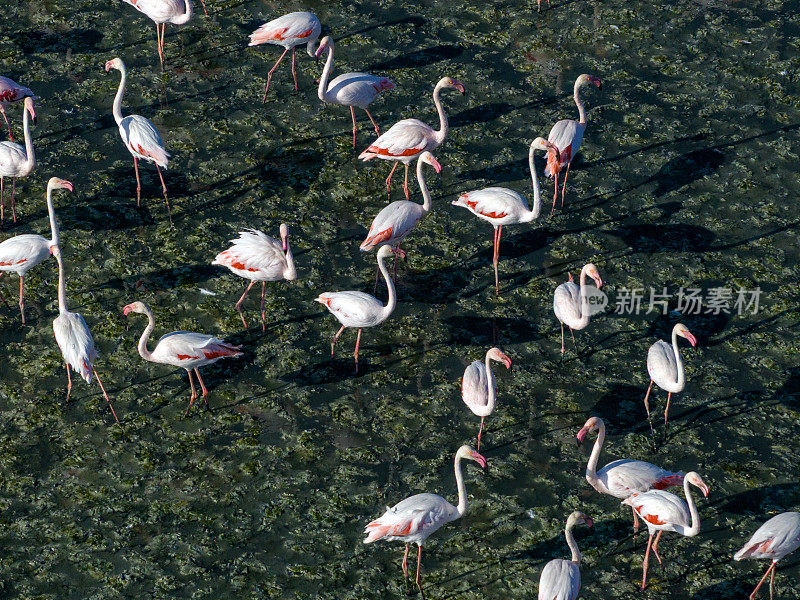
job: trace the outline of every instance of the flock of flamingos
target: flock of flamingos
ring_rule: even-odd
[[[319,40],[322,28],[316,16],[307,12],[292,12],[266,23],[250,35],[250,45],[273,44],[285,48],[268,74],[263,100],[267,97],[273,73],[289,51],[296,90],[295,49],[303,44],[312,58],[328,53],[318,90],[319,100],[351,109],[354,148],[357,142],[356,108],[364,110],[378,136],[359,156],[364,162],[375,158],[394,162],[385,184],[391,196],[391,178],[398,164],[404,164],[404,200],[392,202],[377,213],[360,248],[363,252],[377,248],[377,276],[381,274],[388,290],[387,303],[360,291],[326,291],[316,298],[341,324],[331,343],[332,356],[337,340],[347,327],[357,329],[354,357],[357,373],[361,330],[379,325],[391,317],[398,301],[395,286],[397,257],[405,257],[400,244],[431,209],[431,198],[425,179],[425,164],[440,173],[441,166],[432,153],[448,138],[448,120],[439,94],[447,88],[465,93],[465,85],[445,76],[433,88],[433,102],[439,117],[439,130],[417,119],[402,119],[382,134],[368,107],[381,93],[396,87],[390,79],[363,73],[345,73],[330,79],[334,66],[334,42],[328,35]],[[620,459],[596,469],[606,431],[604,421],[592,416],[576,435],[579,442],[592,432],[598,433],[586,470],[586,480],[598,492],[616,497],[632,509],[634,530],[642,519],[650,532],[643,561],[642,590],[646,585],[650,551],[661,562],[657,546],[665,530],[689,537],[700,533],[700,521],[690,485],[708,496],[709,488],[697,472],[674,473],[642,460]],[[476,451],[466,444],[455,453],[455,476],[458,492],[457,507],[438,495],[426,493],[405,498],[366,526],[366,544],[382,539],[405,543],[402,569],[407,581],[409,545],[418,544],[415,582],[422,594],[420,566],[423,542],[443,525],[461,517],[468,508],[461,463],[464,458],[486,467],[486,459],[478,453],[485,419],[496,406],[496,384],[490,363],[500,362],[510,369],[513,361],[496,347],[487,351],[484,362],[475,361],[465,369],[461,386],[462,400],[480,420]],[[547,138],[538,137],[530,144],[529,161],[533,198],[532,206],[516,191],[496,186],[464,193],[453,203],[492,225],[495,290],[499,294],[499,247],[503,226],[534,221],[541,213],[541,195],[533,157],[536,150],[547,153],[546,175],[555,179],[552,210],[556,208],[559,175],[564,173],[560,199],[563,206],[571,161],[578,153],[588,121],[580,94],[585,85],[601,88],[600,78],[583,74],[576,79],[573,92],[579,120],[562,119],[553,126]],[[91,333],[82,316],[68,310],[64,264],[53,200],[54,189],[72,190],[72,183],[53,176],[48,182],[46,198],[51,230],[51,240],[38,235],[19,235],[0,242],[0,271],[19,274],[19,311],[25,324],[24,279],[27,272],[53,254],[58,264],[58,315],[53,322],[54,335],[67,367],[67,400],[72,387],[71,369],[90,384],[94,375],[115,419],[119,421],[94,365],[98,356]],[[16,223],[15,179],[31,175],[36,162],[29,121],[35,119],[34,92],[8,78],[0,76],[0,106],[11,141],[0,142],[0,220],[6,220],[5,210],[10,204],[11,218]],[[264,300],[266,282],[298,278],[290,246],[288,225],[280,224],[279,241],[255,229],[246,230],[212,261],[250,282],[235,306],[247,328],[242,303],[253,285],[261,281],[261,323],[265,329]],[[206,403],[208,392],[198,369],[224,358],[241,356],[240,348],[208,334],[177,331],[162,336],[151,351],[147,342],[156,325],[153,313],[145,303],[137,301],[124,306],[124,314],[144,314],[149,321],[138,342],[138,352],[144,360],[186,369],[191,389],[189,409],[198,397],[193,373]],[[121,80],[111,109],[122,141],[133,159],[137,183],[137,205],[142,201],[138,160],[156,165],[168,211],[169,199],[163,172],[171,159],[159,132],[150,120],[140,115],[122,116],[122,100],[128,75],[124,62],[118,57],[105,63],[105,71],[118,70]],[[753,599],[768,575],[772,598],[776,562],[800,546],[800,512],[784,512],[766,521],[733,558],[765,558],[772,562],[749,598]],[[565,534],[572,558],[551,560],[541,572],[538,600],[573,600],[579,596],[581,554],[571,531],[576,524],[592,525],[592,518],[576,510],[566,520]],[[694,347],[696,340],[685,325],[676,324],[669,343],[659,340],[648,349],[647,366],[651,381],[644,402],[649,416],[649,398],[653,383],[669,393],[663,418],[666,424],[671,394],[682,391],[686,383],[677,338],[682,337]],[[564,324],[572,331],[587,328],[590,318],[587,277],[600,289],[603,283],[596,265],[584,265],[577,285],[571,279],[555,288],[552,307],[561,327],[561,350],[564,354]],[[156,22],[158,54],[163,66],[165,23],[184,24],[192,18],[191,0],[124,0]],[[24,146],[15,143],[5,107],[16,102],[22,102]],[[423,204],[410,201],[408,170],[414,160]],[[4,179],[12,178],[11,202],[5,203]],[[682,484],[685,500],[664,489]],[[390,275],[385,259],[394,256],[394,274]]]

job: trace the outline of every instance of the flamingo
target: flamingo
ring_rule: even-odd
[[[15,184],[16,178],[24,177],[30,174],[36,165],[36,160],[29,125],[29,117],[36,119],[32,97],[28,96],[24,100],[23,126],[25,145],[24,147],[12,141],[0,141],[0,223],[2,223],[4,216],[3,181],[5,177],[12,177],[11,209],[14,223],[16,223],[15,202]]]
[[[408,178],[408,166],[411,161],[424,151],[431,152],[444,142],[449,130],[448,120],[441,103],[440,96],[441,90],[445,88],[455,89],[465,94],[465,88],[463,84],[448,77],[443,77],[436,85],[433,92],[433,101],[438,113],[440,121],[440,128],[438,132],[428,125],[416,119],[405,119],[396,123],[357,157],[365,162],[377,157],[384,160],[396,161],[386,181],[387,191],[390,195],[390,184],[392,176],[399,161],[405,164],[405,179],[404,190],[406,198],[409,199]]]
[[[52,190],[57,189],[65,189],[72,190],[72,183],[54,177],[49,180],[47,188],[47,205],[51,226],[51,241],[39,235],[29,234],[19,235],[8,239],[0,243],[0,275],[4,272],[15,272],[20,276],[19,301],[22,324],[25,325],[24,282],[24,277],[27,272],[45,260],[50,256],[52,247],[58,243],[52,225],[55,221],[55,213],[52,198]]]
[[[292,50],[292,68],[295,90],[299,90],[295,68],[295,47],[306,43],[307,54],[315,58],[315,46],[321,32],[321,25],[318,19],[313,13],[298,11],[281,16],[262,25],[249,36],[250,40],[249,47],[267,43],[281,46],[285,49],[268,74],[265,90],[261,103],[265,102],[273,73],[290,49]]]
[[[672,336],[672,346],[661,340],[653,344],[648,351],[647,366],[651,381],[645,396],[644,401],[649,420],[650,416],[649,403],[649,396],[654,382],[662,389],[669,392],[664,415],[664,421],[665,427],[667,423],[671,394],[681,392],[685,386],[685,377],[683,364],[677,344],[677,336],[684,337],[694,347],[698,342],[685,325],[679,323],[673,327]]]
[[[540,12],[541,8],[541,1],[543,0],[537,0],[537,12]],[[548,8],[552,7],[551,6],[551,4],[550,0],[548,0]]]
[[[587,122],[585,110],[579,95],[579,91],[582,86],[591,83],[602,89],[602,83],[599,78],[586,74],[582,74],[575,80],[573,97],[579,111],[579,121],[567,119],[556,122],[548,135],[548,140],[554,143],[560,151],[560,156],[551,151],[548,156],[545,174],[549,177],[554,177],[553,211],[555,207],[558,185],[558,174],[566,165],[566,170],[562,187],[562,207],[563,203],[568,175],[572,160],[578,153],[583,137]]]
[[[421,563],[422,545],[428,537],[446,523],[456,520],[463,516],[467,509],[467,496],[461,468],[462,458],[477,462],[482,468],[486,468],[486,459],[467,445],[462,445],[455,454],[454,466],[456,483],[458,491],[458,506],[453,506],[438,494],[424,493],[412,496],[387,509],[383,515],[369,523],[364,529],[368,536],[363,542],[367,544],[383,538],[389,541],[399,540],[405,543],[405,551],[402,563],[402,568],[406,581],[408,580],[408,567],[407,562],[410,545],[415,542],[418,546],[418,554],[415,583],[422,594],[420,567]]]
[[[207,334],[179,331],[169,333],[161,337],[152,352],[147,347],[147,341],[156,325],[152,310],[143,302],[137,301],[123,307],[123,314],[127,317],[131,312],[147,315],[148,323],[140,338],[138,345],[138,351],[143,360],[180,367],[186,370],[191,388],[190,402],[185,414],[187,415],[197,395],[191,372],[194,370],[202,390],[202,395],[208,409],[208,393],[199,371],[199,367],[214,363],[222,358],[242,356],[241,346],[235,346]]]
[[[358,331],[354,354],[355,364],[355,373],[358,374],[358,361],[360,340],[362,329],[378,325],[388,319],[396,307],[396,292],[394,284],[384,263],[386,257],[393,253],[405,256],[402,250],[395,250],[388,246],[382,246],[377,253],[377,261],[379,269],[385,279],[388,291],[388,299],[385,305],[371,295],[358,291],[324,292],[317,297],[315,301],[325,305],[342,325],[333,338],[331,344],[331,356],[333,356],[336,342],[346,327],[357,327]]]
[[[738,561],[744,558],[771,559],[771,564],[749,597],[753,600],[768,574],[770,577],[770,599],[773,597],[775,571],[778,561],[796,550],[800,545],[800,512],[784,512],[773,517],[764,523],[753,535],[743,548],[734,555],[734,560]]]
[[[507,188],[499,187],[491,187],[464,193],[456,200],[452,202],[453,205],[466,208],[479,218],[490,223],[494,230],[493,264],[495,273],[496,295],[499,295],[499,276],[498,272],[499,248],[503,225],[531,222],[539,216],[541,209],[541,198],[537,175],[534,163],[534,156],[535,150],[551,150],[558,154],[558,149],[551,143],[538,136],[531,144],[529,152],[529,166],[531,175],[533,191],[533,208],[529,210],[527,202],[520,194]]]
[[[140,115],[130,115],[123,118],[121,110],[121,104],[127,77],[126,66],[120,58],[115,58],[106,62],[105,67],[106,72],[113,68],[119,70],[121,74],[120,84],[113,103],[113,114],[119,130],[122,141],[133,157],[137,182],[137,207],[140,207],[141,193],[141,186],[137,159],[141,159],[155,164],[162,184],[162,188],[171,221],[171,211],[166,188],[161,168],[167,169],[170,155],[166,150],[161,136],[155,126],[147,119]]]
[[[586,469],[586,481],[598,492],[621,499],[625,499],[635,492],[641,493],[653,489],[662,490],[682,483],[684,478],[683,474],[668,471],[644,461],[628,459],[617,460],[607,464],[597,472],[597,465],[602,446],[605,440],[606,429],[604,421],[598,417],[590,417],[576,436],[579,443],[582,443],[587,433],[597,431],[598,435],[593,447]],[[634,532],[638,531],[639,523],[636,511],[632,509],[634,522]]]
[[[367,251],[379,246],[389,245],[398,251],[404,238],[431,209],[431,197],[425,181],[422,168],[423,164],[431,165],[437,173],[441,172],[442,167],[429,151],[420,154],[417,163],[417,178],[423,198],[423,204],[405,200],[395,201],[383,208],[373,220],[366,238],[360,246],[360,251]],[[396,254],[394,266],[396,275]]]
[[[349,106],[353,124],[353,147],[356,148],[356,140],[357,128],[354,107],[358,107],[365,111],[374,127],[376,134],[380,136],[380,129],[368,109],[369,104],[383,91],[394,89],[395,85],[390,79],[357,72],[341,74],[329,82],[330,75],[333,68],[334,54],[334,44],[330,36],[325,36],[314,54],[318,58],[327,48],[328,56],[319,84],[318,91],[319,99],[328,103]]]
[[[568,517],[565,528],[565,537],[571,552],[571,560],[555,559],[548,562],[543,569],[539,581],[538,600],[576,600],[580,592],[580,562],[582,557],[572,532],[575,525],[582,523],[589,527],[593,527],[593,522],[590,517],[579,511],[575,511]]]
[[[481,436],[485,418],[493,412],[496,404],[496,382],[490,366],[490,361],[502,362],[510,370],[512,366],[512,360],[498,348],[494,347],[487,351],[484,364],[475,359],[465,370],[462,378],[461,389],[462,399],[467,406],[476,416],[480,416],[481,420],[477,441],[478,450],[480,452]]]
[[[68,181],[52,177],[48,183],[48,209],[53,240],[50,249],[58,264],[58,297],[59,315],[53,320],[53,330],[55,339],[65,361],[68,381],[66,401],[69,402],[72,386],[70,367],[89,384],[92,380],[92,374],[96,378],[111,412],[119,425],[119,420],[95,367],[95,361],[98,355],[91,333],[81,314],[70,312],[66,306],[65,273],[60,246],[60,232],[52,205],[51,194],[53,189],[65,189],[72,191],[73,185]]]
[[[186,24],[193,17],[193,9],[191,0],[123,0],[154,21],[157,33],[157,46],[162,69],[164,62],[164,44],[165,26],[167,22],[176,25]],[[204,0],[201,0],[204,10],[207,14],[205,7]]]
[[[564,323],[568,326],[571,332],[575,330],[582,330],[588,326],[590,319],[590,314],[588,296],[589,291],[586,285],[587,275],[593,279],[597,288],[601,288],[603,283],[598,270],[594,264],[588,263],[582,268],[580,276],[580,288],[573,282],[571,272],[567,282],[563,283],[557,287],[554,293],[553,308],[555,315],[561,324],[561,354],[565,354],[564,335]]]
[[[7,104],[21,100],[28,97],[35,98],[34,94],[29,88],[20,85],[8,77],[0,76],[0,114],[2,114],[8,129],[10,141],[13,141],[13,134],[5,110]]]
[[[621,502],[632,507],[639,517],[643,519],[648,527],[649,537],[643,565],[642,591],[646,586],[646,579],[651,545],[656,557],[661,565],[661,560],[656,549],[663,531],[671,531],[687,537],[696,536],[700,530],[700,521],[696,506],[689,488],[690,484],[699,488],[706,498],[710,490],[698,474],[693,471],[686,474],[683,481],[684,493],[686,501],[671,493],[661,490],[652,490],[641,493],[635,492]],[[659,532],[653,542],[653,534]]]
[[[241,306],[248,292],[257,281],[262,281],[261,308],[262,331],[265,331],[265,320],[264,305],[265,285],[267,281],[287,280],[292,281],[298,277],[288,239],[288,227],[282,223],[279,228],[281,242],[255,229],[249,229],[239,232],[239,238],[231,241],[233,245],[216,256],[212,264],[225,266],[236,275],[251,281],[235,306],[246,329],[247,325]]]

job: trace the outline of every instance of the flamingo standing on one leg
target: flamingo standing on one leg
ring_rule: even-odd
[[[186,370],[191,388],[190,402],[185,414],[187,415],[197,395],[191,373],[193,369],[202,390],[202,395],[208,409],[208,393],[199,371],[200,367],[216,362],[222,358],[242,356],[241,346],[235,346],[209,335],[191,332],[177,331],[166,334],[160,338],[152,352],[147,347],[147,341],[155,326],[154,314],[146,304],[136,301],[123,307],[123,314],[127,316],[132,312],[147,315],[148,324],[141,336],[138,345],[138,351],[141,357],[147,361],[179,367]]]
[[[247,326],[241,306],[248,292],[257,281],[262,281],[261,309],[262,331],[265,331],[265,316],[264,307],[265,285],[267,281],[296,280],[297,274],[288,239],[288,227],[282,223],[279,228],[281,243],[255,228],[239,232],[239,238],[232,240],[232,246],[216,256],[212,264],[225,266],[234,274],[251,281],[235,306],[246,329]]]
[[[405,177],[404,190],[406,198],[409,199],[408,176],[408,167],[410,162],[425,150],[431,152],[444,142],[449,130],[448,120],[441,103],[440,94],[442,89],[447,88],[458,89],[462,94],[466,91],[463,84],[448,77],[444,77],[436,85],[433,92],[433,101],[438,113],[440,121],[440,127],[438,131],[426,124],[416,119],[405,119],[396,123],[357,157],[365,162],[377,157],[384,160],[396,161],[386,181],[387,191],[390,195],[390,184],[392,176],[399,161],[405,164]]]
[[[167,22],[176,25],[186,24],[193,17],[193,8],[191,0],[123,0],[154,21],[157,33],[157,46],[162,69],[164,62],[164,46],[165,26]],[[204,0],[201,0],[205,12],[207,15]]]
[[[800,547],[800,512],[784,512],[773,517],[764,523],[753,535],[743,548],[734,555],[734,560],[738,561],[744,558],[771,559],[771,564],[749,597],[753,600],[768,574],[770,577],[770,598],[773,598],[775,568],[780,560]]]
[[[597,431],[598,435],[593,447],[586,469],[586,480],[593,488],[602,494],[610,495],[620,499],[625,499],[635,492],[641,493],[653,489],[662,490],[682,483],[684,478],[683,474],[665,470],[645,461],[626,459],[618,460],[608,463],[597,472],[597,465],[600,453],[605,439],[606,429],[603,420],[598,417],[590,417],[576,436],[579,443],[582,443],[587,433]],[[632,509],[634,522],[634,532],[638,531],[639,523],[636,511]]]
[[[571,162],[578,152],[583,138],[587,122],[585,110],[579,95],[580,88],[588,83],[592,83],[601,89],[603,84],[599,78],[582,73],[575,82],[573,96],[579,112],[579,121],[567,119],[556,122],[548,135],[548,140],[554,143],[560,151],[560,156],[549,152],[545,174],[549,177],[554,177],[553,211],[555,207],[558,185],[558,175],[562,168],[566,167],[564,179],[562,186],[562,207],[563,205],[566,185]]]
[[[20,85],[8,77],[0,76],[0,113],[3,117],[7,126],[9,134],[9,139],[13,142],[13,134],[5,110],[7,104],[25,99],[29,97],[35,98],[34,93],[29,88]]]
[[[380,136],[380,129],[368,109],[369,104],[383,91],[394,89],[395,85],[389,78],[370,75],[365,73],[353,72],[339,75],[329,82],[330,74],[333,69],[334,53],[334,44],[330,36],[325,36],[314,54],[318,58],[327,48],[328,56],[319,84],[318,91],[318,98],[325,102],[349,107],[353,123],[353,147],[356,148],[356,140],[357,128],[354,107],[357,107],[365,111],[374,127],[376,134]]]
[[[110,400],[94,366],[98,353],[95,347],[92,335],[82,316],[67,309],[66,302],[65,275],[60,246],[60,232],[54,212],[49,210],[51,229],[54,242],[50,247],[58,265],[58,298],[59,314],[53,322],[54,336],[64,359],[68,378],[66,401],[69,402],[72,386],[70,368],[80,375],[87,383],[91,383],[92,375],[96,378],[111,412],[117,422],[119,421]],[[66,189],[72,191],[72,184],[68,181],[52,178],[48,184],[48,193],[52,189]],[[50,201],[48,209],[53,205]]]
[[[392,253],[399,253],[401,257],[405,255],[402,250],[395,250],[388,246],[382,246],[377,253],[377,260],[380,271],[385,279],[388,291],[388,299],[385,305],[371,295],[358,291],[324,292],[314,300],[325,305],[331,313],[338,319],[342,326],[334,336],[331,343],[331,356],[333,356],[336,342],[338,338],[347,327],[356,327],[358,331],[354,354],[355,366],[355,372],[358,373],[358,361],[360,340],[362,329],[375,326],[385,321],[392,313],[396,306],[396,290],[392,279],[389,274],[384,261]]]
[[[653,344],[648,351],[647,362],[647,368],[651,380],[644,401],[648,416],[650,420],[649,397],[654,382],[662,389],[669,392],[664,415],[664,422],[666,427],[670,402],[672,393],[681,392],[685,386],[685,377],[684,368],[677,343],[677,336],[684,337],[693,347],[697,344],[697,340],[690,332],[686,326],[679,323],[674,326],[672,333],[672,346],[661,340]]]
[[[491,187],[462,194],[458,199],[452,202],[453,205],[466,208],[478,217],[492,224],[494,231],[493,265],[495,273],[496,295],[499,295],[499,276],[498,272],[499,254],[499,248],[503,225],[530,222],[539,217],[541,209],[541,198],[537,175],[534,163],[534,150],[551,150],[558,155],[558,149],[551,143],[538,136],[532,143],[529,152],[529,166],[532,180],[533,194],[533,206],[530,210],[526,201],[519,193],[507,188],[499,187]]]
[[[467,496],[460,463],[465,458],[476,462],[484,469],[486,465],[486,459],[467,445],[462,445],[455,455],[454,466],[458,497],[458,506],[453,506],[438,494],[424,493],[412,496],[387,509],[383,515],[366,526],[364,532],[369,534],[364,543],[371,543],[382,538],[390,541],[399,540],[405,543],[405,551],[402,563],[402,569],[406,580],[408,580],[408,569],[407,562],[410,544],[415,543],[419,546],[415,582],[421,593],[421,561],[422,545],[428,537],[446,523],[456,520],[463,516],[467,509]]]
[[[155,164],[162,184],[162,188],[171,222],[171,210],[168,198],[167,189],[160,168],[167,170],[170,156],[166,150],[161,136],[155,126],[143,116],[134,114],[123,118],[121,110],[121,104],[127,77],[127,72],[124,62],[119,58],[115,58],[106,62],[105,67],[106,72],[113,68],[119,70],[121,74],[120,83],[113,104],[113,114],[123,142],[133,157],[137,182],[137,207],[140,206],[141,194],[141,185],[138,167],[138,158]]]
[[[644,520],[648,528],[649,536],[643,566],[642,591],[646,586],[646,577],[648,568],[651,545],[656,557],[661,565],[661,560],[656,549],[663,531],[670,531],[678,533],[686,537],[696,536],[700,530],[700,521],[697,509],[689,488],[690,484],[699,488],[707,498],[709,489],[698,474],[693,471],[686,474],[683,482],[685,502],[679,497],[671,493],[661,490],[652,490],[642,493],[634,493],[621,503],[632,507],[639,517]],[[658,533],[653,542],[653,534],[657,531]]]
[[[495,347],[486,352],[484,364],[476,360],[466,367],[462,378],[461,391],[462,400],[473,413],[481,418],[480,426],[477,441],[478,451],[480,451],[481,438],[485,417],[492,413],[496,404],[496,383],[494,375],[491,369],[491,361],[501,362],[510,370],[512,366],[512,360],[499,349]]]
[[[593,527],[593,522],[590,517],[579,511],[574,511],[567,519],[565,530],[566,541],[571,552],[571,560],[555,559],[548,562],[543,569],[539,581],[538,600],[576,600],[580,592],[580,563],[582,556],[573,535],[572,530],[576,524],[584,524],[589,527]]]
[[[292,53],[292,73],[296,90],[298,90],[297,78],[295,68],[295,47],[305,43],[308,56],[315,57],[315,46],[321,32],[321,25],[317,17],[311,13],[301,11],[290,13],[277,18],[262,25],[250,35],[249,47],[265,43],[283,46],[285,49],[268,74],[265,90],[261,103],[265,102],[273,73],[290,49]]]
[[[5,177],[12,177],[11,207],[13,220],[16,224],[15,199],[15,184],[16,178],[24,177],[30,174],[36,166],[36,160],[29,125],[29,117],[35,120],[36,116],[33,105],[33,98],[29,95],[24,101],[23,129],[25,143],[24,147],[12,141],[0,141],[0,223],[2,223],[4,216],[3,182]]]
[[[19,235],[8,239],[0,243],[0,272],[15,272],[20,276],[19,297],[19,302],[22,324],[25,325],[24,278],[26,272],[50,257],[52,247],[58,243],[54,231],[51,226],[51,241],[39,235],[27,234]],[[50,222],[55,222],[55,213],[52,198],[52,190],[57,189],[65,189],[72,190],[72,183],[53,177],[48,181],[46,200]]]
[[[580,276],[580,288],[573,282],[571,272],[567,282],[560,284],[556,289],[554,293],[553,308],[555,315],[561,324],[561,354],[565,354],[564,335],[564,323],[568,326],[571,332],[575,330],[582,330],[588,326],[590,319],[590,312],[588,298],[588,288],[586,284],[587,275],[593,279],[597,288],[601,288],[603,283],[596,265],[589,263],[582,268]]]

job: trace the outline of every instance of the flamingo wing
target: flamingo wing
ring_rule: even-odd
[[[538,595],[538,600],[575,600],[578,596],[580,589],[580,570],[578,565],[570,560],[555,559],[548,562],[545,566],[540,577]]]
[[[645,492],[653,488],[660,489],[674,485],[682,484],[683,476],[679,473],[672,473],[645,461],[624,459],[611,462],[597,472],[597,476],[605,485],[611,495],[620,498],[626,498],[633,492]]]
[[[168,21],[172,17],[185,13],[185,5],[183,0],[123,0],[147,16],[154,21],[160,23]]]
[[[489,187],[464,193],[452,204],[466,208],[478,217],[491,222],[503,220],[516,219],[520,213],[528,210],[527,202],[521,195],[507,188],[499,187]]]
[[[227,343],[220,339],[210,335],[192,332],[178,331],[166,334],[159,339],[152,353],[157,361],[184,367],[196,364],[207,364],[224,357],[231,357],[240,356],[239,347]]]
[[[800,547],[800,513],[794,512],[785,512],[771,518],[758,528],[747,543],[734,555],[734,559],[738,561],[744,558],[767,558],[777,561]]]
[[[49,247],[50,241],[40,235],[24,234],[7,239],[0,244],[0,271],[15,271],[22,274],[49,257]]]
[[[0,175],[5,176],[15,176],[21,164],[27,160],[27,155],[24,147],[16,143],[7,141],[0,142]]]
[[[321,25],[317,17],[309,12],[300,11],[286,14],[262,25],[251,34],[249,46],[267,43],[282,45],[289,47],[301,44],[318,38],[321,31]]]
[[[257,273],[266,280],[274,280],[282,278],[283,272],[286,265],[286,258],[283,250],[282,243],[260,231],[252,228],[239,232],[239,237],[232,241],[231,247],[217,255],[212,263],[225,266],[234,271],[243,271],[245,276]]]
[[[363,250],[369,250],[379,245],[388,245],[397,246],[402,240],[424,215],[425,211],[419,203],[402,200],[393,202],[383,208],[373,220],[366,238],[359,248]]]
[[[462,399],[469,408],[484,408],[488,402],[488,377],[484,363],[476,360],[466,367],[462,378],[461,389]]]
[[[434,138],[434,130],[426,124],[416,119],[406,119],[395,123],[392,127],[379,137],[365,150],[358,156],[363,160],[368,160],[376,156],[389,159],[410,159],[428,148]]]
[[[338,292],[325,292],[315,300],[327,306],[328,310],[344,325],[351,327],[368,327],[377,323],[384,307],[382,303],[369,294],[357,291],[342,291]]]
[[[28,88],[17,83],[8,77],[0,76],[0,103],[12,102],[20,100],[26,97],[35,97],[34,93]]]
[[[394,85],[388,78],[381,78],[368,74],[356,72],[340,74],[329,83],[326,94],[333,97],[337,103],[346,106],[354,106],[364,109],[385,89],[392,89]]]
[[[559,120],[552,128],[547,139],[559,149],[560,161],[556,157],[554,152],[548,149],[547,158],[547,165],[545,169],[545,174],[550,177],[559,172],[561,167],[571,162],[572,158],[577,154],[581,144],[585,127],[578,122],[573,120]]]
[[[639,516],[650,525],[657,526],[668,526],[661,528],[671,529],[676,526],[691,527],[691,516],[686,502],[674,494],[660,490],[651,490],[644,493],[634,493],[622,503],[633,507]]]
[[[119,127],[123,140],[131,153],[138,158],[153,162],[166,169],[168,165],[170,155],[166,150],[161,135],[153,124],[147,119],[140,115],[130,115],[121,121]]]
[[[97,355],[91,333],[83,318],[80,314],[64,311],[53,322],[54,336],[66,363],[88,383],[91,382],[93,365]]]
[[[660,384],[666,381],[674,383],[678,380],[678,368],[673,347],[660,339],[649,348],[647,358],[647,367],[650,378]]]
[[[559,285],[554,292],[553,308],[558,319],[563,323],[568,324],[580,320],[581,316],[580,303],[580,290],[579,286],[572,282],[566,282]]]
[[[382,516],[368,524],[365,528],[365,533],[369,534],[363,543],[370,543],[378,539],[415,541],[424,539],[443,525],[452,519],[454,508],[443,498],[435,494],[424,493],[412,496],[387,509]]]

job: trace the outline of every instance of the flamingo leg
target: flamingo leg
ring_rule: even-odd
[[[642,585],[641,589],[644,590],[646,586],[646,578],[649,562],[649,558],[650,550],[653,538],[652,533],[648,539],[645,557],[643,563],[643,570]]]
[[[160,167],[156,164],[157,171],[159,175],[162,184],[162,188],[165,200],[166,205],[168,209],[168,212],[170,223],[172,223],[171,213],[171,209],[170,204],[168,199],[167,190],[164,180],[163,176],[160,170]]]
[[[387,191],[387,195],[390,199],[391,196],[390,187],[392,176],[395,170],[399,163],[395,162],[386,180]]]
[[[403,571],[406,582],[408,579],[408,572],[407,561],[410,547],[410,543],[405,543],[405,550],[401,567]]]
[[[16,223],[15,202],[15,184],[16,178],[12,177],[12,186],[11,203],[13,223]]]
[[[292,66],[291,64],[293,78],[294,80],[295,90],[298,91],[299,89],[297,81],[295,66],[295,47],[292,47]]]
[[[99,376],[94,368],[92,370],[97,381],[102,391],[104,397],[109,407],[111,412],[115,419],[117,424],[121,424],[116,414],[112,404],[105,389]]]
[[[407,200],[410,199],[410,194],[408,184],[409,163],[405,163],[405,168],[404,191]]]
[[[574,332],[572,328],[570,326],[569,328],[573,342],[574,345],[576,349],[576,353],[577,351],[577,347],[576,342],[574,336]]]
[[[343,325],[335,335],[332,340],[331,345],[331,355],[333,358],[334,354],[335,344],[340,336],[344,331],[346,327]]]
[[[631,507],[633,515],[633,522],[634,536],[635,538],[637,531],[638,533],[639,525],[639,521],[638,516],[635,509]]]
[[[264,94],[262,99],[262,103],[264,103],[266,99],[267,92],[268,92],[272,76],[275,70],[285,56],[290,49],[287,47],[276,62],[272,68],[268,73],[267,82]]]
[[[67,370],[68,382],[66,400],[67,404],[69,402],[71,393],[72,386],[72,382],[71,377],[69,364],[65,361],[66,369]]]
[[[772,571],[770,577],[770,600],[773,600],[774,588],[774,582],[775,568],[775,563],[773,563],[772,568],[773,566]]]
[[[190,402],[184,415],[187,416],[194,402],[197,397],[196,389],[192,378],[192,374],[191,370],[187,369],[187,374],[189,378],[190,388],[191,386],[191,391]]]
[[[208,15],[208,14],[204,0],[201,0],[201,3],[203,7],[204,13],[207,17]]]
[[[497,228],[497,234],[495,246],[494,263],[495,278],[496,288],[496,295],[499,296],[499,273],[498,269],[499,261],[499,255],[500,245],[502,233],[502,225]]]
[[[364,109],[364,110],[368,116],[374,127],[374,129],[377,135],[380,135],[380,130],[378,125],[368,110],[369,109]]]
[[[353,127],[352,134],[353,132],[353,147],[355,150],[356,146],[356,141],[357,127],[355,115],[354,108],[353,106],[350,106],[350,110],[352,119]]]
[[[558,184],[558,172],[556,169],[558,169],[560,165],[556,165],[554,169],[554,187],[553,205],[551,211],[551,215],[554,211],[555,207],[557,198]]]
[[[357,338],[354,354],[355,366],[355,374],[359,373],[358,372],[358,361],[360,341],[362,330],[361,328],[358,329]]]
[[[242,308],[241,306],[247,294],[250,290],[253,285],[254,285],[255,281],[251,281],[235,306],[241,317],[244,327],[247,328],[247,324],[244,317]]]
[[[162,68],[163,70],[163,59],[162,40],[161,35],[160,28],[158,23],[156,23],[157,43],[157,47]]]
[[[24,308],[25,306],[23,298],[24,294],[24,275],[20,275],[20,292],[19,305],[21,313],[22,324],[25,325],[25,317]]]
[[[203,398],[205,402],[207,410],[209,407],[207,397],[209,393],[207,389],[204,384],[204,382],[201,376],[198,368],[195,368],[194,371],[200,384]]]
[[[482,432],[484,424],[485,416],[482,416],[481,419],[479,431],[477,440],[477,444],[478,452],[480,451],[481,439]]]
[[[265,309],[264,305],[265,301],[265,280],[262,284],[261,307],[262,332],[265,333]]]
[[[664,415],[664,424],[666,428],[668,417],[669,408],[671,397],[671,392],[669,392],[665,410]]]
[[[12,131],[4,108],[0,103],[0,113],[2,113],[4,119],[8,129],[9,137],[10,141],[14,142]]]
[[[649,397],[654,382],[651,380],[650,384],[647,390],[646,394],[644,398],[644,403],[648,416],[648,421],[650,418],[649,401]]]
[[[570,170],[571,160],[567,165],[564,181],[562,185],[561,206],[563,208],[565,192],[566,188],[569,171]]]
[[[4,219],[4,205],[3,190],[3,186],[4,178],[0,176],[0,222],[1,224]]]
[[[424,596],[421,585],[421,558],[422,550],[420,544],[418,547],[418,554],[416,574],[416,584],[420,592]]]
[[[759,582],[749,597],[750,600],[754,600],[755,597],[758,591],[766,579],[768,575],[773,574],[776,564],[777,563],[773,562],[764,574],[764,575]]]
[[[564,332],[564,326],[562,321],[561,326],[561,351],[562,357],[565,353]]]
[[[141,196],[141,185],[138,167],[138,159],[134,156],[133,158],[134,162],[136,178],[137,182],[137,208],[141,207],[140,206]]]
[[[656,537],[652,546],[652,549],[659,563],[659,565],[663,564],[661,559],[658,553],[657,548],[661,535],[664,531],[659,531]]]

